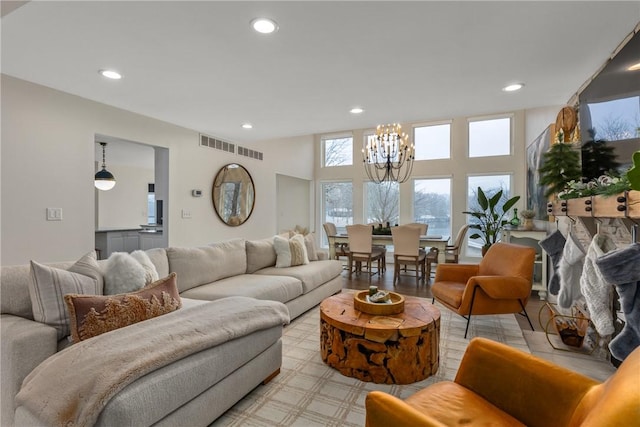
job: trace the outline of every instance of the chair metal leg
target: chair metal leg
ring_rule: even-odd
[[[522,309],[522,313],[520,313],[520,314],[525,316],[526,318],[527,319],[532,331],[534,331],[534,328],[527,313],[523,303],[522,300],[518,299]]]
[[[478,286],[474,286],[469,312],[467,319],[467,323],[464,337],[466,340],[467,336],[471,318],[471,315],[475,298],[476,292],[478,288]]]

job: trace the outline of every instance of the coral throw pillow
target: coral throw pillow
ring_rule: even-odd
[[[68,294],[64,296],[69,314],[73,341],[77,342],[120,328],[174,311],[181,307],[181,300],[177,288],[176,273],[171,273],[168,277],[158,280],[135,292],[115,295],[92,295]]]
[[[287,239],[278,235],[274,236],[274,247],[277,256],[275,268],[281,268],[300,265],[309,263],[304,237],[300,234],[296,234],[291,239]]]

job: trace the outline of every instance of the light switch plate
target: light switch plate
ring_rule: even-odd
[[[46,209],[47,217],[47,221],[62,221],[62,208],[48,208]]]
[[[182,218],[185,219],[191,219],[192,217],[191,211],[190,210],[182,209]]]

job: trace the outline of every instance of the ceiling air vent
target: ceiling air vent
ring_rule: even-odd
[[[224,141],[211,137],[205,136],[207,135],[200,134],[200,145],[206,147],[212,148],[231,153],[235,153],[235,144]]]
[[[244,156],[255,159],[259,160],[263,160],[263,153],[256,150],[249,149],[245,147],[239,146],[238,147],[238,154]]]

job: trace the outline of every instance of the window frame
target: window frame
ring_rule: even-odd
[[[515,147],[514,146],[514,138],[515,132],[514,125],[515,113],[507,113],[505,114],[500,114],[484,116],[468,117],[467,120],[467,158],[472,159],[477,159],[497,157],[513,156]],[[509,119],[509,142],[508,146],[509,152],[505,154],[500,154],[480,156],[471,156],[471,135],[470,124],[473,122],[478,122],[495,120],[499,120],[501,119]]]
[[[346,133],[324,134],[320,137],[321,163],[321,167],[325,168],[342,167],[349,167],[354,165],[354,137],[352,132],[348,132]],[[330,140],[337,140],[339,139],[351,139],[351,162],[347,164],[337,165],[326,165],[326,142]]]
[[[420,159],[416,158],[415,161],[437,161],[452,160],[452,135],[453,119],[449,119],[433,122],[428,122],[416,123],[412,125],[412,141],[415,146],[416,154],[418,150],[418,146],[416,138],[416,129],[419,128],[431,127],[447,125],[449,126],[449,134],[448,143],[449,153],[448,157],[437,158],[429,159]]]

